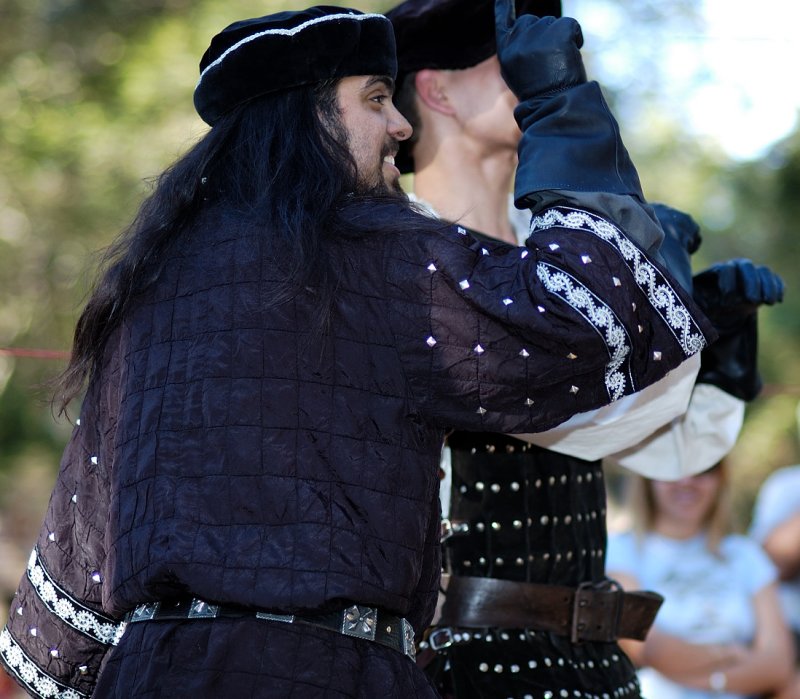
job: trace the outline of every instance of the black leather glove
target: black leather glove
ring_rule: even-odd
[[[784,284],[781,278],[765,266],[757,266],[748,259],[736,259],[714,265],[693,277],[695,300],[719,332],[719,339],[701,352],[701,368],[696,382],[713,384],[732,395],[746,401],[752,400],[761,391],[762,383],[757,367],[757,311],[760,305],[772,305],[783,300]]]
[[[520,208],[535,206],[537,192],[548,190],[595,192],[630,195],[644,200],[636,171],[621,140],[618,126],[595,82],[587,82],[580,50],[583,36],[575,19],[522,15],[517,19],[514,0],[495,0],[497,51],[503,77],[520,100],[514,115],[523,133],[519,147],[519,163],[515,183],[515,205]]]
[[[586,82],[586,75],[580,51],[583,41],[580,25],[572,18],[539,17],[531,14],[522,15],[517,19],[514,0],[498,0],[495,4],[495,21],[497,52],[504,80],[520,101],[524,101],[552,94]]]
[[[692,289],[692,277],[690,256],[698,249],[702,241],[699,225],[689,214],[660,203],[655,203],[651,205],[658,220],[665,234],[664,240],[659,250],[670,272],[683,287],[691,293]]]

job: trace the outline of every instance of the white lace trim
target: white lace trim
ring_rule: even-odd
[[[591,325],[595,327],[602,336],[609,350],[610,359],[606,367],[605,383],[610,399],[615,400],[624,395],[627,382],[626,374],[620,369],[625,363],[631,352],[631,343],[623,325],[618,319],[612,309],[605,304],[586,287],[566,272],[541,261],[537,266],[537,276],[548,290],[564,299],[564,301],[581,313]]]
[[[16,642],[6,627],[0,634],[0,656],[7,666],[23,684],[28,692],[37,697],[44,699],[84,699],[89,696],[60,683],[37,666],[35,662],[30,659]]]
[[[561,227],[584,231],[594,234],[617,249],[631,271],[636,283],[647,296],[649,302],[661,316],[674,335],[686,356],[690,356],[702,350],[707,344],[704,336],[691,315],[665,277],[647,258],[641,250],[612,223],[586,211],[558,207],[549,210],[532,218],[530,229],[531,233],[555,227]]]
[[[81,604],[56,584],[40,560],[38,550],[34,548],[28,561],[27,574],[30,581],[40,598],[51,612],[67,624],[92,639],[107,645],[117,645],[125,630],[126,622],[117,622]]]

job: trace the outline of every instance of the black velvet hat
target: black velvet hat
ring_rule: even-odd
[[[406,0],[386,13],[394,29],[397,47],[398,70],[397,83],[398,89],[407,75],[422,69],[458,70],[473,67],[496,53],[494,14],[494,0]],[[517,15],[526,14],[561,17],[561,0],[516,0]],[[397,166],[403,174],[414,170],[408,140],[401,143],[400,150],[395,160]]]
[[[287,11],[234,23],[215,36],[200,62],[200,79],[194,91],[194,102],[197,112],[205,122],[212,126],[223,114],[251,99],[268,93],[327,80],[356,75],[396,75],[397,67],[394,36],[390,22],[380,14],[365,14],[355,10],[330,6],[318,6],[300,11]]]

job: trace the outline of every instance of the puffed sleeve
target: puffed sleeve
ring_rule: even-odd
[[[714,340],[714,330],[681,287],[618,226],[592,211],[568,207],[553,207],[535,214],[525,248],[476,241],[457,225],[435,234],[399,236],[388,254],[385,271],[389,289],[389,311],[411,390],[424,416],[447,427],[478,431],[533,432],[549,429],[577,413],[597,408],[656,382]]]
[[[62,459],[58,477],[39,536],[10,607],[8,620],[0,635],[0,663],[32,697],[75,699],[91,697],[104,657],[119,641],[125,629],[125,622],[104,612],[103,587],[106,557],[104,538],[111,466],[111,451],[98,449],[97,445],[108,442],[109,423],[99,418],[98,412],[110,412],[101,404],[99,382],[93,380]]]

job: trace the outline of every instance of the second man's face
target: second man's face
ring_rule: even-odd
[[[399,184],[400,173],[393,161],[398,149],[398,143],[411,137],[412,127],[392,103],[393,85],[390,79],[380,76],[355,76],[342,79],[337,86],[337,101],[342,127],[347,136],[348,146],[357,166],[360,186],[366,190],[379,190],[400,191]]]
[[[512,113],[518,101],[501,76],[499,61],[495,55],[472,67],[462,70],[444,71],[448,97],[465,134],[471,136],[475,143],[483,145],[486,149],[512,149],[515,153],[521,134]]]

